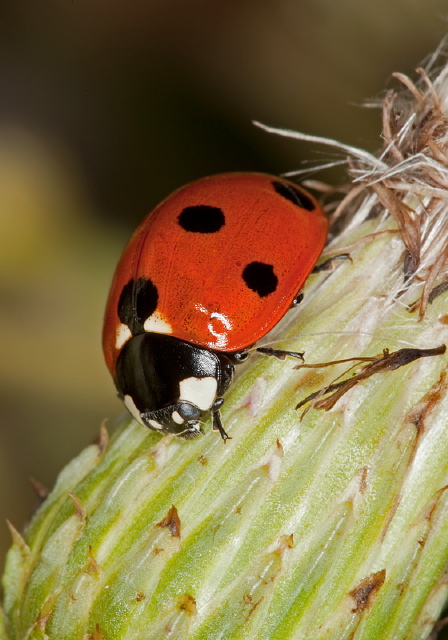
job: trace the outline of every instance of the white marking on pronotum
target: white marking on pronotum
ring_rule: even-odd
[[[174,411],[172,414],[172,419],[175,423],[179,424],[183,424],[184,420],[181,416],[177,411]]]
[[[140,424],[144,425],[144,424],[142,420],[140,412],[136,406],[134,402],[132,397],[129,395],[125,395],[124,398],[124,403],[126,407],[132,415]]]
[[[172,334],[172,327],[163,316],[160,312],[156,311],[152,315],[148,317],[144,323],[143,327],[146,332],[151,332],[165,334]]]
[[[125,343],[132,337],[131,331],[127,325],[122,323],[117,327],[116,334],[116,340],[115,345],[118,350],[122,348]]]
[[[210,409],[214,402],[216,397],[217,385],[217,381],[215,377],[207,376],[209,377],[200,378],[192,377],[185,379],[180,382],[180,397],[179,399],[190,403],[196,406],[203,411]]]

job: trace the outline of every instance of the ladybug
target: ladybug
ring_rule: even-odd
[[[233,380],[234,366],[249,357],[248,349],[274,327],[290,308],[299,302],[301,290],[323,249],[328,231],[328,220],[315,199],[296,185],[282,178],[256,173],[230,173],[200,179],[177,190],[154,209],[140,224],[123,253],[114,276],[106,308],[103,335],[103,346],[106,363],[114,379],[118,394],[132,415],[142,424],[161,433],[171,433],[188,438],[203,432],[199,425],[211,413],[213,429],[219,431],[224,441],[228,438],[221,421],[220,412],[225,394]],[[259,348],[260,352],[284,359],[285,355],[302,356],[298,353]]]

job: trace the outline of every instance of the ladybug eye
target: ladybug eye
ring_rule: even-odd
[[[177,407],[177,411],[182,418],[187,421],[198,419],[201,415],[201,410],[197,407],[189,403],[182,402]]]

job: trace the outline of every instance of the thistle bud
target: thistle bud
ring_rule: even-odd
[[[446,66],[432,79],[421,69],[418,83],[398,74],[401,90],[387,94],[383,104],[383,149],[377,156],[325,139],[311,139],[337,149],[346,158],[351,184],[338,206],[331,211],[333,234],[326,257],[348,254],[350,259],[333,261],[333,268],[310,276],[303,301],[276,330],[284,348],[305,351],[305,364],[254,356],[226,397],[222,418],[231,439],[226,445],[205,425],[206,436],[188,441],[155,434],[130,419],[119,424],[108,440],[105,433],[68,465],[22,535],[11,527],[13,541],[5,572],[1,638],[12,640],[158,640],[164,638],[196,640],[243,639],[406,639],[428,638],[447,598],[448,520],[448,389],[446,344],[448,340],[448,70]],[[276,131],[300,139],[312,138],[291,132]]]

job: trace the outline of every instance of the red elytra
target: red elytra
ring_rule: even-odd
[[[269,175],[252,173],[229,173],[198,180],[177,190],[154,209],[142,222],[131,239],[118,264],[107,303],[103,336],[103,345],[107,366],[113,375],[123,343],[117,336],[121,323],[118,313],[120,297],[126,284],[141,278],[152,282],[157,292],[157,304],[153,322],[146,325],[155,333],[166,333],[187,342],[220,352],[235,352],[246,348],[255,343],[277,324],[289,309],[321,254],[328,233],[328,221],[320,206],[312,196],[289,181]],[[208,228],[207,216],[211,213],[212,221]]]

